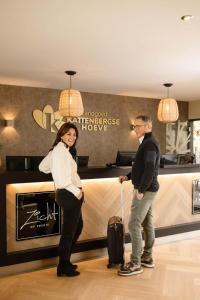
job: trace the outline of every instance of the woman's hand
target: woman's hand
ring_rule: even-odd
[[[80,191],[80,192],[77,197],[79,200],[83,197],[83,193],[81,188]]]

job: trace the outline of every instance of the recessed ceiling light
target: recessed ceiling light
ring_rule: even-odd
[[[181,17],[181,20],[184,21],[189,21],[193,18],[195,17],[192,15],[185,15]]]

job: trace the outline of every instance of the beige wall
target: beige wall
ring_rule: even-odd
[[[189,102],[189,119],[200,119],[200,99],[199,101],[195,101]]]
[[[154,131],[160,143],[162,153],[165,153],[165,125],[157,121],[157,110],[159,99],[152,99],[138,98],[114,95],[87,93],[82,93],[83,100],[85,111],[108,112],[108,116],[112,118],[116,118],[120,119],[120,126],[110,126],[107,131],[81,131],[79,124],[80,137],[77,144],[78,155],[90,155],[89,165],[102,166],[109,162],[114,162],[116,157],[117,150],[136,150],[138,146],[138,142],[134,135],[130,130],[130,125],[137,114],[146,114],[151,116],[154,122]],[[58,108],[58,100],[60,91],[53,89],[0,85],[0,120],[11,114],[15,116],[15,129],[9,131],[0,126],[0,144],[4,145],[0,149],[0,154],[5,162],[5,155],[45,155],[50,148],[55,138],[55,134],[49,130],[45,130],[39,127],[33,119],[32,112],[36,109],[43,110],[45,105],[50,104],[53,108],[55,112]],[[188,120],[188,103],[184,102],[178,102],[180,115],[180,120]]]

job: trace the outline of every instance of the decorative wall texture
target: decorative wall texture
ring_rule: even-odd
[[[157,120],[157,110],[159,99],[149,99],[124,96],[89,93],[81,93],[82,95],[85,112],[101,112],[107,113],[107,118],[119,119],[119,125],[107,125],[107,131],[99,130],[95,131],[81,130],[81,124],[76,123],[80,131],[80,137],[77,144],[78,155],[89,155],[89,166],[104,166],[106,163],[115,161],[117,150],[136,150],[138,146],[138,142],[133,132],[130,131],[130,125],[137,114],[146,114],[151,116],[153,120],[154,132],[158,139],[161,145],[161,152],[165,153],[166,141],[166,126]],[[55,133],[51,132],[51,128],[47,126],[46,130],[40,127],[35,121],[33,117],[33,111],[37,109],[42,111],[46,105],[50,105],[56,113],[58,106],[58,101],[60,90],[42,88],[24,87],[18,86],[0,85],[0,119],[15,118],[15,128],[8,128],[0,127],[0,143],[2,146],[0,152],[3,162],[3,168],[5,168],[5,155],[45,155],[50,148],[55,138]],[[180,120],[184,121],[188,119],[188,103],[179,101],[178,103],[180,115]]]

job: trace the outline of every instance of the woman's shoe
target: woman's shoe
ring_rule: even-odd
[[[80,272],[76,271],[70,264],[66,264],[64,265],[58,264],[57,269],[57,275],[58,277],[67,276],[71,277],[80,275]]]

